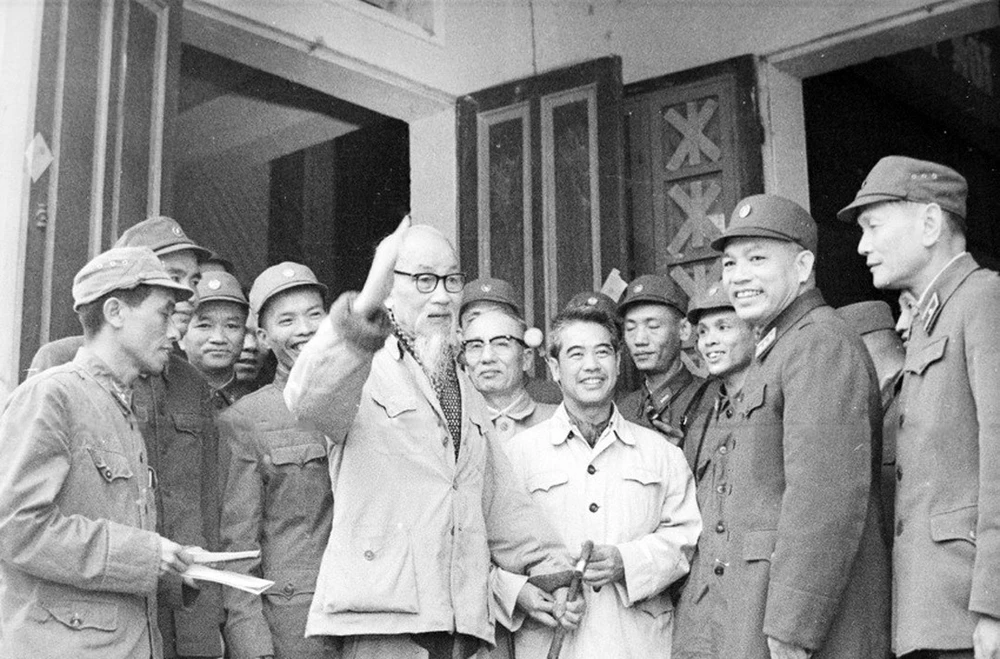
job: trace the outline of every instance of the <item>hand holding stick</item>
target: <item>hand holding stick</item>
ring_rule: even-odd
[[[583,574],[586,569],[594,544],[590,539],[582,543],[581,554],[574,568],[573,575],[569,588],[569,592],[567,598],[567,602],[573,601],[579,596]],[[555,630],[548,654],[546,659],[558,659],[567,630],[565,627],[558,626]]]

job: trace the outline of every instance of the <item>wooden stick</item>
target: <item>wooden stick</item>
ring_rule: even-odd
[[[591,540],[586,540],[582,544],[580,557],[575,566],[567,597],[567,603],[575,600],[579,596],[583,574],[589,561],[594,545]],[[565,627],[558,625],[555,630],[548,654],[546,659],[558,659],[564,639],[568,631]]]

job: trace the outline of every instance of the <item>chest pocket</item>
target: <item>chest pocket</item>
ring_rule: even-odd
[[[566,473],[558,470],[552,470],[529,475],[526,481],[527,488],[532,494],[544,492],[548,492],[568,482],[568,477]]]
[[[180,413],[170,414],[174,428],[177,432],[189,434],[199,438],[201,434],[204,426],[203,416],[194,414]]]
[[[124,482],[134,476],[126,456],[119,453],[91,447],[88,447],[88,451],[99,474],[107,483]]]
[[[919,350],[915,352],[909,351],[904,364],[904,372],[911,373],[917,375],[923,375],[926,370],[933,364],[942,359],[945,353],[948,337],[943,336],[928,343]]]
[[[297,510],[302,511],[308,506],[314,506],[331,494],[326,447],[316,442],[307,443],[273,448],[269,453],[273,469],[270,481],[270,495],[288,505],[286,509],[290,515]]]
[[[763,407],[766,400],[766,383],[763,383],[747,391],[744,397],[742,413],[744,418],[748,418],[757,410]]]
[[[439,440],[444,438],[444,431],[440,421],[429,404],[422,405],[412,396],[393,394],[389,392],[372,393],[372,399],[376,406],[385,413],[377,421],[379,428],[370,436],[364,438],[376,452],[387,455],[406,455],[428,450],[436,441],[439,449],[441,445]],[[440,428],[440,434],[434,431]]]

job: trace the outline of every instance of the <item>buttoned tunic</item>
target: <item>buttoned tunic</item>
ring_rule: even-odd
[[[686,437],[690,429],[698,426],[704,418],[710,404],[702,405],[702,390],[705,380],[692,374],[685,366],[681,365],[677,371],[655,391],[651,391],[646,383],[618,401],[620,411],[625,419],[651,429],[656,430],[647,414],[649,410],[662,422],[679,431]],[[671,437],[669,441],[683,446],[684,442]]]
[[[331,525],[333,503],[325,439],[321,433],[300,427],[284,402],[282,391],[287,379],[287,370],[280,366],[274,382],[247,396],[219,415],[220,439],[231,449],[232,459],[224,497],[222,536],[226,551],[261,550],[260,558],[231,564],[230,569],[275,581],[275,585],[261,597],[231,588],[223,592],[227,612],[226,635],[231,658],[242,659],[273,655],[278,659],[303,659],[326,656],[321,639],[303,639],[308,611]]]
[[[209,384],[181,353],[174,351],[163,373],[155,376],[140,376],[134,383],[133,407],[157,487],[154,491],[159,532],[177,543],[218,549],[221,500],[219,445]],[[195,593],[184,586],[178,577],[166,577],[160,581],[158,598],[160,630],[167,659],[179,656],[222,656],[222,647],[219,628],[223,621],[220,586],[204,582]],[[73,336],[43,345],[33,359],[31,370],[37,372],[68,362],[83,343],[83,337]]]
[[[681,450],[664,440],[659,434],[627,421],[614,409],[608,426],[592,448],[572,424],[562,404],[550,419],[516,436],[510,447],[511,463],[533,498],[540,504],[569,547],[578,549],[584,540],[617,546],[624,564],[625,580],[597,591],[583,587],[588,609],[579,629],[567,636],[561,655],[564,659],[603,657],[628,658],[669,657],[673,606],[665,588],[688,572],[690,558],[701,527],[692,475]],[[517,659],[545,658],[552,638],[552,630],[528,619],[514,637]]]
[[[323,557],[306,631],[310,635],[409,634],[427,632],[457,632],[493,643],[493,621],[489,611],[488,573],[491,560],[507,570],[533,575],[571,570],[566,550],[514,478],[510,464],[495,440],[482,402],[463,373],[458,373],[461,390],[461,447],[457,457],[442,407],[422,368],[394,337],[386,337],[388,321],[373,322],[351,313],[349,295],[340,298],[296,362],[285,390],[285,399],[298,418],[324,432],[331,448],[330,469],[335,505],[330,538]]]
[[[73,361],[31,378],[13,392],[0,419],[0,563],[0,657],[15,659],[143,659],[163,657],[156,622],[156,591],[160,562],[160,537],[155,533],[156,515],[147,457],[137,421],[131,410],[130,391],[115,382],[108,367],[85,347]]]
[[[770,659],[767,636],[814,651],[813,658],[884,658],[888,644],[889,578],[887,552],[882,537],[877,481],[881,464],[881,407],[874,365],[859,335],[827,306],[818,290],[803,292],[763,330],[744,385],[742,402],[738,406],[745,424],[729,454],[728,543],[724,585],[730,611],[738,612],[726,628],[723,656],[732,659]]]
[[[900,654],[919,648],[947,649],[971,647],[976,612],[1000,618],[1000,347],[1000,276],[982,268],[966,253],[945,268],[920,299],[911,328],[904,369],[897,448],[898,481],[897,486],[894,558],[894,650]]]

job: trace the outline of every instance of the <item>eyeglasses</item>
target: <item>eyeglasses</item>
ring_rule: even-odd
[[[501,335],[491,338],[488,342],[492,351],[496,353],[504,353],[508,354],[513,351],[515,344],[519,344],[523,347],[527,347],[525,343],[521,338],[509,335]],[[473,339],[462,342],[463,351],[467,360],[475,361],[481,358],[487,342],[480,339]]]
[[[464,288],[466,277],[465,273],[460,272],[443,275],[437,275],[433,273],[410,273],[397,270],[393,270],[395,274],[406,276],[411,278],[418,292],[426,294],[432,292],[437,288],[439,281],[443,280],[445,290],[450,293],[458,293]]]

